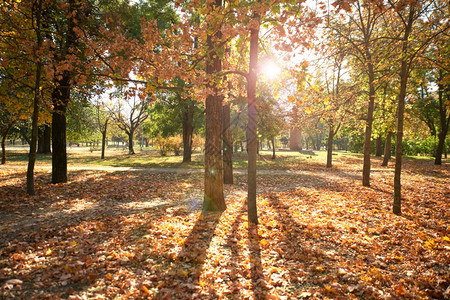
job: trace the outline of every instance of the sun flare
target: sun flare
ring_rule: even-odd
[[[261,72],[264,77],[270,80],[273,80],[279,77],[281,70],[280,66],[275,62],[271,60],[263,60],[261,66]]]

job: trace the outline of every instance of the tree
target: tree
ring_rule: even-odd
[[[125,132],[128,137],[128,150],[130,155],[135,154],[134,150],[133,139],[135,131],[148,117],[148,102],[140,98],[145,97],[142,93],[138,94],[138,90],[135,88],[129,88],[124,92],[114,93],[119,97],[115,98],[116,102],[109,109],[112,119],[119,128]]]
[[[222,98],[218,89],[212,81],[207,88],[211,91],[207,96],[205,105],[206,109],[206,132],[205,155],[205,189],[203,205],[203,211],[224,211],[226,208],[223,191],[223,166],[221,150],[222,148]],[[219,47],[218,42],[222,38],[219,19],[213,19],[209,25],[212,33],[208,34],[206,42],[207,49],[206,74],[212,77],[222,71],[221,59],[218,52]],[[211,10],[220,10],[222,6],[222,0],[216,0],[210,3]]]
[[[360,67],[367,76],[367,83],[368,99],[367,114],[365,120],[366,124],[365,128],[363,172],[362,182],[363,186],[370,186],[370,170],[371,166],[370,157],[370,148],[371,142],[373,117],[375,104],[376,86],[375,87],[376,80],[377,66],[376,62],[380,59],[376,49],[380,46],[378,32],[375,28],[379,20],[384,15],[384,10],[380,9],[374,4],[358,0],[351,3],[354,5],[349,5],[347,1],[343,7],[346,12],[348,23],[340,26],[331,22],[330,28],[336,32],[341,37],[346,40],[353,51],[351,53],[355,58]]]

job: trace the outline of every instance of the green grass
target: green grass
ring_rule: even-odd
[[[192,154],[192,162],[186,163],[182,163],[182,156],[169,155],[165,156],[161,156],[158,151],[148,148],[141,151],[136,148],[136,154],[130,155],[124,150],[120,149],[108,148],[105,154],[105,159],[100,159],[100,151],[90,151],[87,147],[68,148],[68,165],[84,165],[118,167],[159,168],[197,168],[199,169],[204,167],[204,153],[196,152]],[[327,151],[290,151],[284,150],[276,151],[276,160],[272,159],[272,150],[262,150],[257,156],[257,164],[259,169],[289,169],[297,167],[303,162],[311,162],[326,163]],[[7,151],[7,162],[19,164],[26,164],[28,161],[28,156],[24,149]],[[247,152],[241,152],[239,151],[233,154],[233,168],[247,168]],[[362,156],[362,155],[344,151],[334,151],[333,156],[333,160],[340,157]],[[51,154],[42,155],[38,153],[36,161],[40,164],[51,164]],[[412,159],[424,161],[430,161],[435,158],[427,156],[405,156]],[[448,162],[448,159],[444,159],[443,162]]]

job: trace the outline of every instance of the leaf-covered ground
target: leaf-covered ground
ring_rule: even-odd
[[[323,163],[312,159],[290,165],[290,170],[263,170],[258,176],[258,209],[260,225],[247,224],[246,205],[246,174],[237,171],[235,186],[226,186],[227,210],[220,215],[201,215],[203,177],[201,172],[166,172],[162,170],[118,171],[104,169],[71,171],[69,183],[52,185],[48,168],[37,168],[37,196],[26,196],[25,191],[25,168],[0,166],[0,298],[43,299],[47,298],[92,299],[112,298],[201,299],[229,298],[234,299],[336,299],[445,299],[450,297],[449,165],[435,166],[429,161],[405,160],[403,179],[403,217],[391,214],[393,172],[392,167],[380,168],[378,159],[373,159],[372,187],[361,187],[361,156],[343,156],[337,158],[332,169],[324,168]]]

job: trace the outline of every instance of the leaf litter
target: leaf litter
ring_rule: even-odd
[[[203,178],[201,174],[131,172],[117,172],[82,170],[72,173],[68,183],[51,185],[49,172],[41,171],[36,175],[37,196],[28,196],[25,192],[25,173],[16,168],[1,168],[0,193],[0,294],[2,298],[30,298],[101,299],[105,298],[204,299],[228,298],[237,299],[396,299],[444,299],[450,297],[450,257],[448,164],[439,167],[407,159],[403,176],[403,217],[391,214],[393,171],[387,167],[372,171],[371,187],[362,187],[360,183],[360,159],[351,158],[355,161],[339,160],[330,171],[313,162],[290,166],[295,172],[267,171],[258,176],[258,210],[260,224],[256,226],[247,222],[246,207],[246,175],[236,174],[236,185],[225,187],[227,210],[221,214],[201,214]]]

